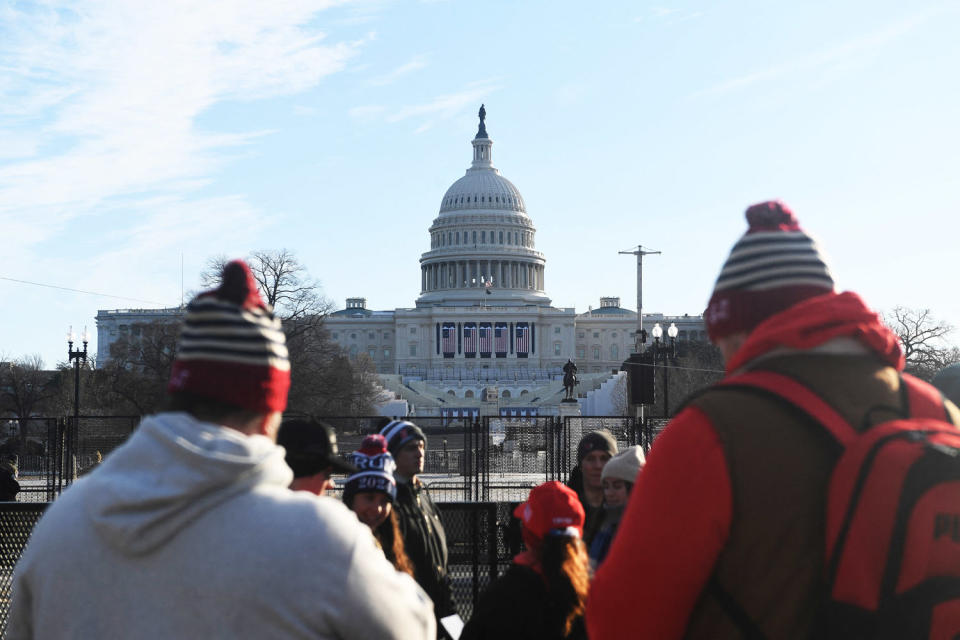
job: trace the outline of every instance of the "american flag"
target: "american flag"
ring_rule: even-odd
[[[506,324],[497,324],[494,330],[494,349],[497,354],[502,354],[501,357],[505,356],[508,349],[508,330]]]
[[[454,325],[450,324],[451,325],[444,325],[442,329],[442,350],[444,354],[455,354],[456,350],[456,330]]]
[[[529,345],[529,338],[528,334],[529,330],[526,326],[517,325],[516,330],[516,350],[518,354],[524,354],[528,353]]]
[[[475,325],[470,324],[463,327],[463,339],[464,353],[469,354],[476,353],[477,347],[477,338]]]
[[[490,354],[492,350],[492,329],[489,323],[481,323],[479,330],[479,350],[481,354]]]

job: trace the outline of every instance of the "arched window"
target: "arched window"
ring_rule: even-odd
[[[456,397],[456,392],[453,390],[448,390],[447,395],[451,396]]]
[[[487,232],[483,231],[481,233],[481,243],[484,244],[486,243],[486,233]]]
[[[464,394],[464,398],[473,398],[474,396],[474,394],[472,390],[466,390]]]
[[[511,397],[511,394],[509,390],[504,390],[500,393],[501,398],[507,399]]]
[[[504,243],[503,232],[504,231],[500,231],[499,234],[499,244],[503,244]]]

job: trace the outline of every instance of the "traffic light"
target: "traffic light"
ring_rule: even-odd
[[[632,353],[627,360],[622,363],[621,370],[628,373],[628,385],[629,401],[630,405],[639,404],[653,404],[655,396],[655,381],[653,351],[641,353]]]

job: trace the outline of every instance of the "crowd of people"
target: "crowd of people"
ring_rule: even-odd
[[[282,421],[291,371],[280,323],[261,299],[248,268],[239,260],[226,266],[220,288],[197,296],[187,309],[164,412],[145,418],[133,436],[48,508],[17,565],[7,635],[11,638],[189,637],[368,638],[431,639],[450,635],[468,640],[622,638],[960,638],[960,455],[960,411],[942,392],[903,373],[904,357],[896,337],[855,293],[838,291],[824,255],[785,205],[774,200],[747,209],[748,230],[735,244],[715,283],[704,318],[709,335],[725,357],[723,381],[689,398],[646,456],[638,446],[620,451],[612,433],[588,432],[579,443],[568,485],[550,481],[533,489],[515,511],[525,546],[506,571],[489,585],[460,633],[448,566],[447,540],[439,513],[421,479],[427,438],[416,423],[390,419],[343,460],[333,430],[317,421]],[[946,394],[960,392],[960,369],[937,376]],[[342,501],[326,496],[336,473],[344,476]]]

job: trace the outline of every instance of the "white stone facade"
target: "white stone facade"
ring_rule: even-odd
[[[179,322],[182,318],[184,311],[184,307],[154,309],[129,309],[99,310],[96,317],[97,335],[97,348],[95,364],[99,368],[104,366],[110,361],[110,350],[112,345],[121,338],[126,338],[133,342],[140,338],[144,326],[158,322],[165,323]]]

